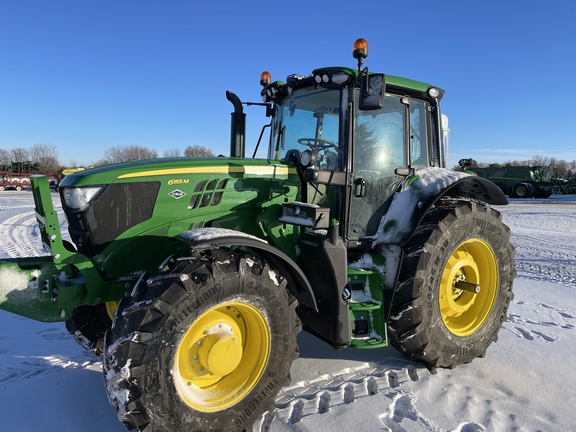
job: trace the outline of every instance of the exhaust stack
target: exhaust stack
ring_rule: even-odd
[[[234,111],[231,115],[231,130],[230,153],[230,157],[245,158],[245,136],[246,114],[244,114],[242,104],[240,100],[234,93],[227,91],[226,94],[227,99],[234,105]]]

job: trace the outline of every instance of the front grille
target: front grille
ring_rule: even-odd
[[[88,208],[81,212],[75,212],[65,207],[69,225],[69,232],[80,253],[92,257],[100,253],[116,238],[130,228],[151,218],[160,186],[160,182],[145,182],[141,183],[125,183],[108,185],[90,204]]]

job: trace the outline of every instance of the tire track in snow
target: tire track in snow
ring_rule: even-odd
[[[34,209],[34,205],[27,204],[25,205],[18,205],[4,206],[0,206],[0,211],[6,210],[21,209]]]
[[[33,256],[38,256],[43,255],[41,246],[39,243],[39,233],[37,229],[37,223],[34,212],[26,212],[12,217],[4,221],[0,225],[0,248],[4,250],[10,257]]]
[[[68,370],[80,369],[88,369],[97,371],[101,371],[101,360],[87,352],[81,351],[78,355],[71,356],[47,355],[27,355],[21,354],[15,357],[11,356],[12,359],[18,359],[19,361],[13,364],[8,364],[0,369],[0,385],[6,385],[32,378],[50,375]],[[38,339],[51,342],[56,341],[69,340],[70,336],[64,328],[51,326],[34,332],[30,340],[32,344],[42,344]],[[10,349],[5,349],[1,354],[7,354]],[[6,340],[8,346],[10,346],[9,340]]]
[[[336,373],[331,373],[310,381],[303,381],[282,389],[276,399],[274,411],[264,414],[256,424],[253,431],[258,432],[264,432],[269,430],[273,422],[279,422],[285,425],[294,425],[308,417],[327,413],[336,407],[357,403],[361,403],[368,398],[381,393],[393,391],[397,394],[404,394],[399,389],[404,383],[418,380],[422,376],[431,374],[423,365],[416,364],[405,366],[380,367],[376,365],[366,364],[355,368],[348,368]],[[380,417],[387,430],[398,431],[392,424],[399,423],[403,420],[401,414],[387,419],[385,414]]]
[[[557,282],[570,287],[576,288],[576,235],[573,243],[569,243],[548,238],[541,238],[533,235],[512,233],[511,240],[516,249],[515,265],[519,277],[531,280]]]
[[[83,370],[88,369],[97,371],[101,371],[101,362],[95,357],[89,360],[83,359],[76,360],[67,358],[61,358],[57,356],[48,356],[44,357],[27,357],[27,360],[23,361],[18,365],[14,366],[8,366],[0,371],[0,384],[4,385],[39,376],[55,374],[66,370],[73,369]]]
[[[36,257],[49,254],[42,246],[39,229],[35,214],[35,211],[27,212],[8,218],[0,223],[0,250],[3,250],[9,257],[13,258],[31,256]],[[9,208],[30,208],[30,206],[13,206]],[[61,221],[60,224],[61,230],[66,224]],[[63,211],[58,211],[58,215],[63,215]]]
[[[576,266],[562,266],[546,265],[535,263],[529,263],[520,261],[516,261],[517,277],[537,281],[548,281],[552,283],[559,283],[568,287],[576,288]]]
[[[564,249],[568,251],[573,251],[564,255],[568,256],[572,258],[576,257],[576,253],[574,251],[574,243],[565,243],[553,240],[548,237],[546,238],[535,237],[535,236],[525,234],[521,234],[512,232],[512,239],[516,238],[530,241],[531,243],[535,242],[537,243],[546,244],[558,249]],[[540,248],[536,250],[541,250]]]
[[[533,341],[540,340],[552,343],[561,339],[561,332],[564,330],[573,330],[576,326],[576,313],[543,303],[538,303],[532,304],[522,301],[513,301],[514,310],[522,309],[523,314],[513,313],[509,312],[507,321],[503,325],[503,329],[507,329],[517,336],[528,341]],[[537,318],[529,318],[528,315],[539,317]]]

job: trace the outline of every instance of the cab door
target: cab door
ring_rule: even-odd
[[[355,110],[353,130],[353,170],[354,186],[351,197],[348,230],[348,239],[359,239],[377,234],[380,221],[390,205],[393,194],[399,187],[404,178],[394,173],[397,168],[411,167],[416,169],[429,166],[428,142],[429,138],[429,107],[426,102],[399,95],[386,94],[383,107],[379,110],[369,111]]]

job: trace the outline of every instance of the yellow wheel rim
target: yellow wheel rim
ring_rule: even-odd
[[[236,404],[248,394],[258,383],[270,356],[270,330],[266,319],[262,313],[254,307],[246,303],[237,301],[223,303],[205,312],[188,328],[178,346],[174,362],[173,376],[176,389],[181,399],[189,406],[198,411],[205,412],[213,412],[223,410]]]
[[[459,245],[449,258],[443,271],[439,291],[439,306],[443,322],[449,331],[458,336],[467,336],[473,334],[484,324],[492,309],[498,289],[498,268],[495,256],[490,246],[485,242],[479,239],[471,239]],[[472,286],[477,284],[480,288],[478,293],[462,288],[462,286]]]
[[[113,322],[114,319],[114,315],[116,310],[118,306],[118,302],[116,301],[110,301],[105,303],[106,311],[109,317]]]

